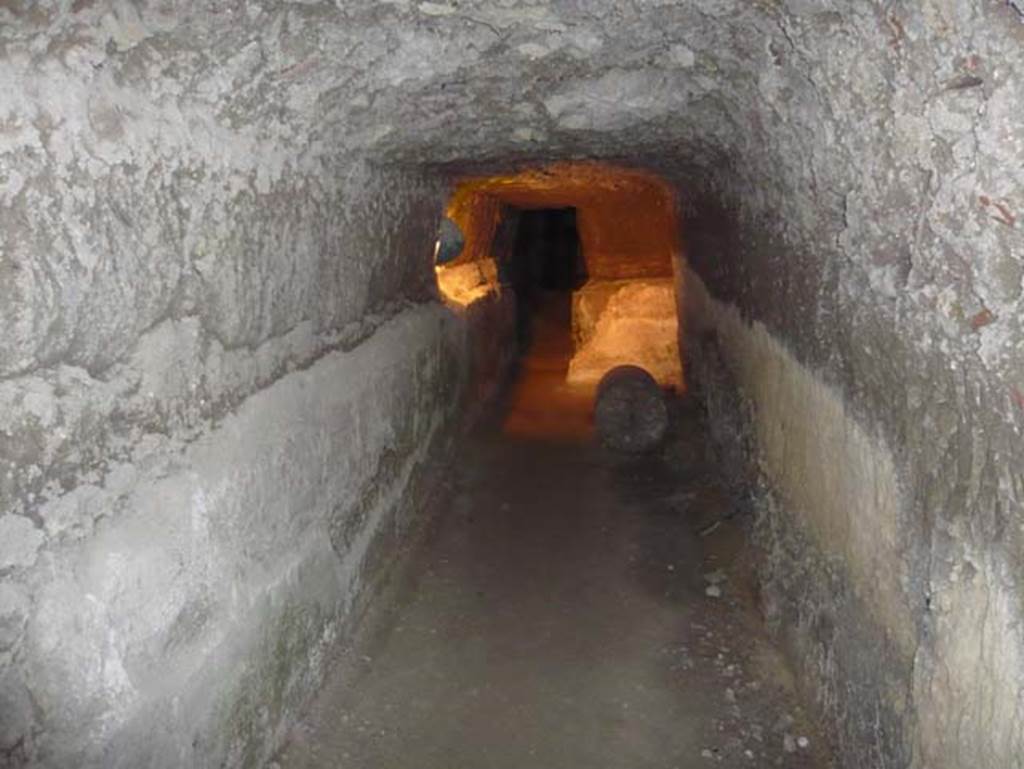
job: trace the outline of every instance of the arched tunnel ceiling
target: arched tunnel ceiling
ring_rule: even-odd
[[[231,194],[250,186],[263,195],[283,178],[350,166],[355,157],[388,166],[428,168],[450,175],[549,159],[613,158],[653,167],[697,198],[706,188],[749,220],[770,224],[772,236],[822,254],[845,292],[869,289],[882,297],[911,303],[913,311],[938,315],[946,336],[959,336],[965,320],[986,312],[1004,322],[965,342],[990,364],[1011,364],[1013,338],[1019,338],[1021,278],[1016,212],[1024,207],[1018,106],[1024,98],[1024,26],[1014,5],[1000,2],[842,3],[809,0],[662,2],[566,2],[492,1],[109,3],[78,0],[73,3],[13,3],[0,10],[5,102],[0,149],[6,168],[0,195],[4,203],[54,177],[111,177],[140,168],[165,180],[222,175]],[[819,268],[809,281],[835,280]],[[979,264],[963,254],[988,254]]]
[[[789,135],[809,149],[851,118],[861,130],[842,138],[834,153],[855,155],[887,114],[949,88],[969,90],[968,79],[980,66],[998,91],[997,61],[986,57],[986,46],[1003,45],[998,34],[966,40],[957,30],[978,29],[981,16],[1019,38],[1014,10],[996,3],[924,3],[913,16],[874,2],[855,4],[807,0],[667,2],[352,2],[106,3],[83,0],[67,3],[15,3],[4,10],[5,53],[21,65],[11,72],[37,82],[10,103],[9,111],[63,89],[70,113],[77,96],[110,104],[93,104],[91,113],[115,110],[121,129],[141,128],[145,118],[189,116],[189,107],[214,106],[213,124],[274,142],[278,151],[366,151],[384,160],[420,164],[590,154],[638,156],[664,151],[693,162],[765,153]],[[893,87],[914,84],[904,104],[893,104]],[[132,102],[117,101],[131,87]],[[998,61],[1004,75],[1013,62]],[[910,59],[933,66],[910,67]]]
[[[105,94],[130,128],[132,120],[212,105],[219,126],[277,141],[279,149],[364,150],[391,161],[422,162],[427,151],[432,162],[602,152],[636,155],[638,149],[663,149],[689,137],[696,145],[731,146],[747,132],[742,108],[755,95],[757,73],[771,57],[768,45],[777,36],[785,49],[785,9],[746,3],[535,3],[531,2],[177,3],[76,3],[32,4],[6,11],[7,53],[20,59],[24,75],[46,55],[49,83],[39,83],[38,96],[62,87],[70,97]],[[141,103],[117,103],[127,86],[149,98],[149,115],[140,114]],[[623,146],[600,139],[640,125],[646,128]]]

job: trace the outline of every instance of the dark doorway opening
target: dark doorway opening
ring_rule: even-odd
[[[531,209],[520,211],[509,274],[517,299],[518,338],[521,348],[525,349],[534,341],[538,330],[533,318],[541,313],[551,319],[560,319],[555,325],[562,327],[551,331],[560,331],[568,338],[570,326],[572,291],[587,281],[587,273],[577,226],[577,212],[575,208]]]

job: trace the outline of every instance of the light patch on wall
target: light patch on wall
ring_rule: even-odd
[[[446,266],[438,264],[435,268],[438,288],[446,303],[462,307],[468,306],[498,290],[497,269],[493,258],[474,262]]]
[[[1020,625],[1018,600],[1010,586],[1012,569],[996,553],[980,551],[966,545],[953,571],[942,585],[933,585],[931,644],[919,646],[915,662],[914,699],[919,709],[920,732],[919,736],[920,766],[1007,766],[1007,757],[1024,755],[1024,721],[1021,717],[1022,698],[1019,671],[1024,670],[1024,631]]]
[[[682,388],[683,383],[678,340],[678,327],[674,286],[671,277],[610,281],[591,281],[574,293],[572,319],[575,351],[569,367],[567,379],[570,383],[595,384],[609,370],[619,365],[630,364],[642,367],[662,385]]]
[[[446,209],[446,213],[439,227],[434,249],[436,282],[440,295],[450,307],[466,307],[501,289],[496,261],[491,252],[491,247],[500,217],[499,207],[495,202],[483,197],[461,195],[457,189]]]
[[[696,335],[714,331],[725,360],[752,410],[759,465],[796,523],[824,555],[845,566],[857,595],[891,636],[906,660],[914,654],[915,631],[904,586],[910,581],[898,511],[903,510],[893,455],[880,436],[869,434],[846,408],[841,396],[797,360],[761,323],[745,323],[736,308],[712,298],[697,274],[687,270],[687,320]]]

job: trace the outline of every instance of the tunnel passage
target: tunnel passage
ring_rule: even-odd
[[[566,376],[569,382],[591,387],[615,365],[636,364],[651,372],[662,385],[683,388],[674,266],[681,257],[675,197],[670,187],[651,173],[616,166],[591,163],[566,163],[525,170],[505,176],[469,179],[458,183],[446,213],[467,233],[467,246],[455,261],[437,268],[439,285],[445,295],[459,299],[506,280],[515,291],[520,311],[520,329],[528,329],[528,316],[537,301],[539,287],[553,293],[572,288],[570,316],[573,352]],[[511,222],[515,229],[511,244],[503,232]]]
[[[563,274],[548,282],[540,269],[540,296],[532,309],[535,333],[492,420],[468,437],[448,472],[451,493],[442,498],[430,538],[408,554],[397,596],[376,608],[373,631],[352,646],[276,759],[282,769],[333,769],[339,766],[450,769],[456,767],[575,769],[582,767],[702,767],[707,761],[726,769],[782,765],[798,769],[828,769],[828,747],[787,681],[784,664],[751,605],[751,587],[743,566],[747,550],[726,490],[718,481],[695,401],[669,397],[645,374],[642,388],[618,366],[604,381],[614,395],[595,402],[591,388],[565,383],[573,350]],[[622,421],[615,414],[652,414],[652,406],[675,419],[674,440],[646,419]],[[556,241],[544,251],[561,251]]]
[[[572,292],[586,282],[586,264],[583,258],[576,221],[576,210],[572,208],[557,209],[528,209],[508,212],[517,218],[517,228],[514,247],[502,270],[506,281],[515,293],[517,312],[517,334],[521,348],[530,346],[533,328],[532,316],[541,303],[565,304],[571,309]],[[568,319],[572,316],[567,310],[563,316]]]
[[[528,296],[532,291],[540,290],[570,292],[587,281],[586,263],[582,256],[576,220],[577,214],[574,208],[557,209],[527,209],[519,211],[515,247],[506,269],[509,282],[519,295]]]
[[[747,492],[763,616],[794,667],[804,699],[819,710],[844,768],[1007,769],[1024,756],[1024,290],[1021,107],[1024,102],[1024,34],[1020,0],[584,2],[538,3],[521,0],[157,2],[0,2],[0,763],[47,767],[254,766],[268,759],[324,677],[329,650],[356,628],[418,524],[460,432],[495,392],[515,353],[514,308],[496,268],[516,231],[504,209],[576,206],[581,240],[587,241],[586,200],[512,200],[544,191],[541,178],[503,195],[495,181],[563,159],[652,171],[677,198],[687,257],[657,262],[657,280],[675,277],[688,385],[707,410],[710,440]],[[437,225],[459,180],[492,180],[473,224],[494,228],[460,261],[433,269]],[[584,337],[607,315],[606,296],[581,299]],[[629,300],[621,315],[660,340],[662,331]],[[599,370],[612,355],[596,346],[590,359]]]

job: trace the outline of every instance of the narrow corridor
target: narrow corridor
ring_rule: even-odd
[[[531,348],[502,408],[463,448],[434,526],[412,555],[389,600],[378,602],[360,639],[344,655],[307,718],[296,728],[278,761],[286,769],[322,767],[512,768],[655,767],[826,767],[823,744],[801,714],[783,664],[765,639],[750,593],[743,539],[729,512],[728,497],[714,480],[695,406],[684,398],[674,404],[674,434],[660,455],[625,459],[601,449],[589,436],[589,390],[564,383],[570,348],[566,295],[548,293],[535,316]]]

